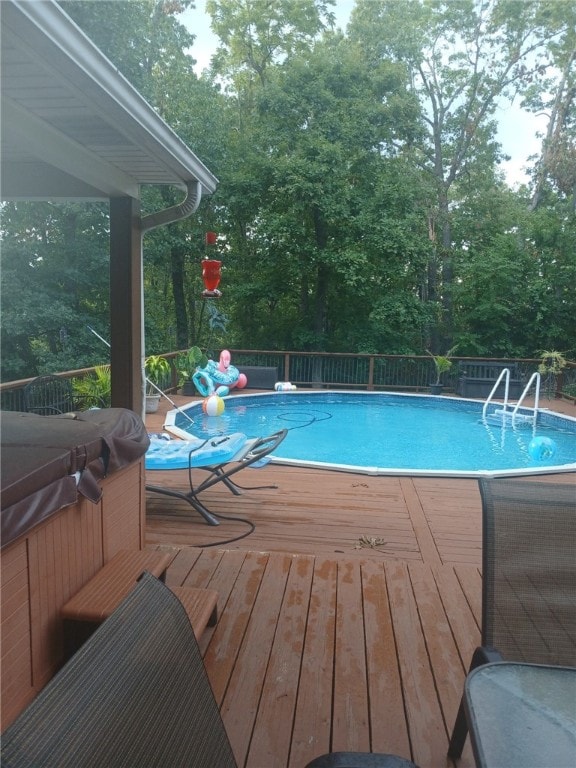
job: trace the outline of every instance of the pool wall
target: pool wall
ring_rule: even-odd
[[[471,470],[404,468],[385,466],[361,466],[276,457],[272,454],[270,458],[272,462],[284,465],[339,471],[365,475],[461,477],[465,478],[507,476],[522,476],[576,472],[576,462],[558,465],[526,467],[496,470]],[[331,390],[301,390],[289,392],[246,394],[237,394],[224,398],[226,402],[238,403],[241,397],[242,406],[256,405],[263,397],[266,402],[276,402],[280,405],[297,403],[297,398],[320,398],[324,400],[331,395],[339,397],[344,395],[359,398],[385,398],[390,402],[400,402],[412,399],[421,402],[433,402],[435,408],[448,410],[469,409],[471,404],[477,406],[480,417],[484,402],[472,399],[416,394],[405,394],[376,392]],[[190,420],[181,412],[184,411],[192,417],[196,412],[201,415],[202,401],[195,401],[180,408],[168,411],[163,427],[173,434],[184,439],[189,439],[190,435],[185,429],[190,426]],[[572,432],[576,442],[576,418],[554,412],[540,407],[536,423]],[[518,412],[521,415],[529,415],[533,409],[521,407]],[[502,404],[495,402],[496,407]]]

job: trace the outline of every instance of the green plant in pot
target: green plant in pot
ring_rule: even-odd
[[[443,387],[442,377],[450,370],[453,364],[450,358],[455,352],[457,347],[456,346],[447,351],[445,355],[435,355],[428,350],[428,354],[432,357],[434,363],[436,375],[436,380],[430,385],[431,393],[434,394],[441,394]]]
[[[186,352],[178,356],[176,360],[176,366],[179,378],[179,385],[182,389],[182,395],[195,395],[195,388],[191,378],[197,370],[204,368],[208,363],[208,358],[206,354],[201,351],[199,347],[193,346]]]
[[[158,408],[161,393],[159,392],[166,383],[167,379],[170,374],[170,365],[167,359],[161,356],[153,355],[145,359],[145,375],[147,380],[146,393],[146,413],[154,413]]]
[[[537,370],[542,374],[552,374],[556,375],[560,374],[567,364],[567,361],[563,353],[554,350],[550,351],[543,351],[540,356],[541,362]]]
[[[538,367],[538,371],[544,379],[544,387],[547,393],[548,398],[552,399],[556,392],[561,389],[558,379],[563,370],[567,365],[567,360],[563,353],[555,350],[545,350],[540,355],[541,362]]]

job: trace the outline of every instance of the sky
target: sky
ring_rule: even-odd
[[[499,110],[496,115],[499,125],[498,138],[506,155],[510,156],[510,160],[501,164],[509,185],[514,187],[528,182],[528,178],[523,169],[529,156],[540,153],[541,142],[536,135],[537,131],[544,132],[547,124],[545,115],[537,117],[525,111],[516,103]],[[215,52],[218,40],[210,28],[210,18],[205,11],[205,0],[196,0],[196,8],[185,11],[179,19],[196,38],[191,53],[197,61],[195,68],[198,75],[209,65],[211,56]],[[355,0],[337,0],[334,9],[337,27],[345,30]]]

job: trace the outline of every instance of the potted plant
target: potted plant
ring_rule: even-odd
[[[544,378],[544,382],[547,393],[548,399],[552,399],[553,395],[562,388],[557,380],[563,370],[567,365],[567,360],[563,353],[555,350],[547,350],[542,352],[540,356],[541,362],[538,367],[538,371]]]
[[[195,388],[192,379],[193,375],[197,369],[205,367],[208,363],[208,357],[197,346],[193,346],[186,352],[181,354],[176,361],[176,366],[179,378],[179,385],[182,389],[182,395],[191,396],[195,394]]]
[[[447,351],[445,355],[435,355],[427,349],[428,353],[433,358],[436,374],[436,379],[434,383],[430,384],[430,390],[431,394],[438,395],[442,394],[443,389],[442,376],[450,370],[452,366],[452,362],[450,358],[456,350],[456,346]]]
[[[158,355],[152,355],[145,359],[145,375],[147,380],[146,395],[146,413],[153,413],[157,411],[161,394],[158,390],[161,390],[167,377],[170,373],[170,365],[167,359]]]

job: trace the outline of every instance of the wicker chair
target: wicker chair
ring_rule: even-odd
[[[574,667],[576,660],[576,484],[512,479],[480,479],[483,513],[483,573],[481,646],[475,650],[469,671],[485,663],[501,660]],[[468,731],[463,701],[460,705],[447,754],[454,759],[460,757]]]

